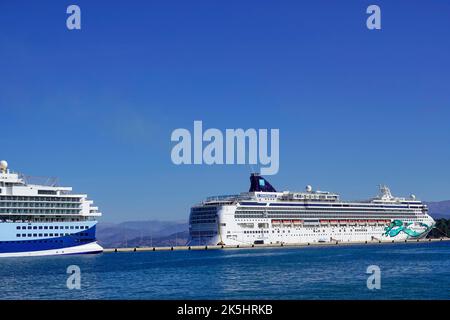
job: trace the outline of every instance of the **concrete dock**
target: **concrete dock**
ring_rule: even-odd
[[[173,251],[204,250],[211,250],[244,249],[267,248],[299,248],[304,247],[337,246],[360,245],[392,244],[399,244],[426,243],[450,241],[450,238],[441,238],[437,239],[422,239],[418,240],[390,241],[381,241],[377,240],[357,242],[325,242],[319,243],[317,242],[313,243],[283,244],[279,243],[273,244],[256,244],[234,245],[222,245],[200,246],[176,246],[154,247],[139,247],[117,248],[105,248],[104,253],[136,252],[161,251]]]

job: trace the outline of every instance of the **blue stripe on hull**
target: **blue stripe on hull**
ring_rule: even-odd
[[[95,235],[96,229],[96,225],[86,230],[69,235],[61,237],[49,238],[33,240],[4,241],[0,241],[0,253],[30,252],[35,251],[49,250],[60,249],[88,244],[96,241]]]

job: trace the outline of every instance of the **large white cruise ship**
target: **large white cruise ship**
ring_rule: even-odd
[[[428,214],[428,208],[412,194],[410,198],[393,197],[387,186],[381,186],[379,196],[366,201],[351,202],[341,201],[338,194],[321,191],[315,191],[308,185],[305,192],[277,192],[263,177],[253,173],[250,178],[251,184],[249,191],[238,195],[210,197],[201,203],[192,207],[189,220],[190,235],[187,245],[236,245],[290,243],[377,241],[416,239],[426,237],[435,224],[434,220]]]
[[[101,215],[97,207],[93,206],[93,202],[87,199],[87,195],[81,194],[71,194],[72,188],[68,187],[59,187],[53,182],[41,184],[34,184],[26,177],[17,173],[9,172],[7,161],[0,161],[0,257],[33,256],[55,255],[89,253],[97,253],[103,251],[102,247],[97,244],[95,234],[97,219]]]

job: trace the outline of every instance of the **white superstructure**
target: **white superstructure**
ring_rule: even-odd
[[[38,183],[31,181],[36,179],[26,177],[17,173],[9,172],[7,161],[0,161],[0,257],[17,256],[30,256],[87,253],[96,253],[104,250],[96,242],[95,233],[97,218],[102,215],[85,194],[72,194],[72,187],[58,187],[54,179],[48,179]]]
[[[189,220],[190,232],[189,245],[215,245],[219,244],[232,245],[247,244],[336,242],[400,240],[425,237],[435,224],[434,220],[429,216],[427,206],[413,196],[409,198],[394,197],[387,186],[380,186],[380,195],[367,201],[353,202],[340,201],[338,194],[315,190],[308,185],[305,192],[278,192],[263,178],[257,174],[252,174],[250,191],[239,195],[210,197],[201,203],[192,207]]]

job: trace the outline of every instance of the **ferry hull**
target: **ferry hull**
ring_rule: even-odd
[[[16,252],[0,253],[0,258],[7,257],[22,257],[45,256],[61,255],[84,254],[94,254],[103,252],[103,248],[96,242],[92,242],[94,243],[90,243],[77,246],[57,249],[46,250],[42,250],[23,252]]]
[[[268,244],[298,244],[332,242],[394,241],[401,241],[426,238],[436,222],[428,215],[419,222],[394,220],[390,222],[370,224],[359,224],[355,223],[343,225],[339,224],[333,225],[320,225],[308,226],[291,223],[287,220],[274,224],[273,219],[265,218],[243,219],[239,220],[235,218],[236,206],[221,206],[210,214],[215,214],[216,223],[209,223],[191,224],[190,235],[187,245],[248,245],[261,243]],[[247,227],[248,223],[253,227]],[[398,222],[398,226],[393,222]]]
[[[385,236],[382,232],[369,232],[363,235],[359,235],[355,234],[351,235],[341,235],[334,233],[330,233],[325,236],[305,236],[280,238],[274,237],[236,237],[235,239],[223,238],[216,236],[208,238],[198,238],[191,236],[187,243],[188,246],[220,245],[249,245],[257,243],[266,244],[276,244],[280,243],[291,244],[298,244],[331,242],[352,242],[375,241],[398,241],[419,239],[423,239],[428,235],[429,231],[417,237],[413,237],[406,235],[398,235],[394,237]]]
[[[0,257],[42,256],[55,255],[94,253],[102,252],[103,248],[97,244],[96,235],[96,222],[51,222],[49,223],[0,223]]]
[[[262,244],[296,244],[319,243],[324,243],[345,242],[352,243],[350,242],[379,241],[385,242],[394,241],[399,241],[421,239],[425,238],[429,232],[428,230],[418,237],[412,237],[404,234],[395,236],[395,237],[386,236],[381,232],[369,232],[363,235],[359,235],[355,234],[351,235],[341,235],[334,233],[330,233],[325,236],[313,237],[315,236],[284,237],[286,238],[268,237],[237,237],[234,239],[226,238],[215,236],[208,238],[198,238],[194,236],[190,237],[187,243],[188,246],[219,245],[249,245],[257,243]]]

